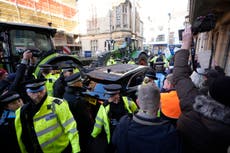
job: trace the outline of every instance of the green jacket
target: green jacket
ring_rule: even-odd
[[[110,131],[110,121],[108,115],[108,114],[110,110],[110,105],[105,105],[107,106],[101,105],[99,109],[96,117],[94,126],[93,131],[91,134],[91,136],[95,138],[100,134],[103,127],[104,125],[105,132],[107,136],[107,142],[110,143],[111,134]],[[122,98],[124,102],[125,109],[130,113],[133,113],[138,110],[137,106],[134,101],[131,100],[124,96]]]
[[[80,152],[79,139],[76,122],[75,121],[72,114],[69,109],[67,102],[58,99],[59,103],[58,104],[53,101],[58,98],[47,96],[46,100],[45,100],[40,109],[34,116],[33,119],[34,129],[36,133],[38,141],[43,152],[46,153],[61,153],[68,145],[70,141],[72,148],[72,152],[75,153]],[[21,112],[21,108],[16,111],[16,114],[15,125],[17,137],[21,152],[23,153],[27,153],[25,146],[22,141],[22,125],[20,117]],[[47,108],[50,107],[50,109]]]

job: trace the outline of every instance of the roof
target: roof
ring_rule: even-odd
[[[116,82],[127,76],[128,76],[137,72],[144,71],[146,71],[148,68],[148,66],[139,65],[131,64],[116,64],[114,65],[107,66],[103,67],[100,67],[86,74],[90,79],[95,80],[100,80],[112,82]]]
[[[0,22],[0,29],[1,31],[5,29],[22,29],[35,30],[42,31],[46,31],[46,33],[50,33],[53,37],[55,35],[56,31],[56,29],[48,26],[44,26],[29,24],[20,23],[8,22]]]

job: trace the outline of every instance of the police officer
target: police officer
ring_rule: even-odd
[[[157,82],[158,78],[157,79],[156,74],[154,70],[152,69],[148,69],[145,74],[145,77],[142,84],[146,84],[150,82],[155,83]]]
[[[109,59],[106,64],[107,66],[115,64],[117,64],[116,60],[114,59],[114,55],[111,55]]]
[[[111,139],[111,135],[113,131],[118,123],[119,119],[124,115],[126,114],[135,112],[137,109],[136,103],[126,97],[125,96],[121,98],[120,95],[121,85],[115,84],[111,84],[104,86],[105,91],[106,90],[105,94],[109,97],[108,98],[100,107],[97,114],[95,121],[94,128],[91,134],[92,137],[95,138],[101,133],[103,128],[104,128],[106,135],[107,143],[108,145],[105,152],[111,153],[114,152],[114,149],[111,143],[110,144]]]
[[[79,72],[72,75],[71,75],[65,79],[67,86],[65,89],[65,94],[64,92],[63,98],[68,102],[69,106],[70,109],[73,115],[75,120],[77,121],[79,133],[80,145],[81,149],[81,153],[89,153],[89,148],[88,146],[90,138],[90,133],[92,130],[93,124],[93,120],[88,109],[88,105],[87,107],[88,102],[84,100],[82,93],[83,92],[86,90],[83,87],[82,79],[80,73],[81,72]]]
[[[63,90],[67,85],[66,81],[65,83],[65,78],[73,74],[74,68],[75,67],[68,65],[70,66],[65,65],[67,66],[63,66],[62,69],[61,67],[62,71],[59,78],[54,82],[53,89],[53,96],[59,98],[63,98],[63,97],[65,90]]]
[[[9,153],[19,153],[20,151],[17,140],[14,123],[15,119],[15,111],[20,107],[24,104],[23,103],[18,93],[11,91],[13,92],[8,92],[3,95],[0,96],[0,107],[1,111],[0,126],[0,144],[2,152],[4,150]]]
[[[47,92],[49,96],[53,96],[53,85],[56,80],[57,80],[56,76],[52,75],[52,72],[53,66],[49,64],[41,64],[43,65],[39,65],[41,72],[43,78],[47,79],[46,83],[45,84],[47,91]]]
[[[59,153],[62,152],[66,153],[73,152],[75,153],[80,151],[79,143],[79,139],[78,135],[77,126],[72,114],[69,109],[67,102],[47,95],[45,85],[46,79],[36,79],[34,80],[30,80],[25,83],[26,92],[31,99],[31,101],[16,111],[16,117],[15,121],[16,131],[18,142],[22,153],[46,153],[51,151]]]

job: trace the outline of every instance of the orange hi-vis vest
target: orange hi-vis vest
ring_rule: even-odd
[[[161,94],[161,100],[160,98],[161,104],[161,112],[167,117],[175,119],[178,119],[181,113],[181,111],[179,103],[179,99],[176,91],[175,90],[171,90],[173,91],[162,93]]]

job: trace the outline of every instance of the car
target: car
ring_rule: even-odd
[[[122,87],[121,92],[122,96],[127,96],[131,98],[135,101],[136,99],[136,94],[137,88],[142,82],[145,76],[146,71],[151,67],[141,65],[131,64],[116,64],[108,66],[107,66],[95,68],[95,69],[85,74],[86,76],[86,80],[88,80],[89,84],[89,90],[83,93],[87,101],[92,105],[91,107],[94,111],[93,110],[94,117],[101,103],[108,98],[105,93],[104,86],[108,84],[120,84]],[[92,89],[92,85],[93,83],[93,87]]]

